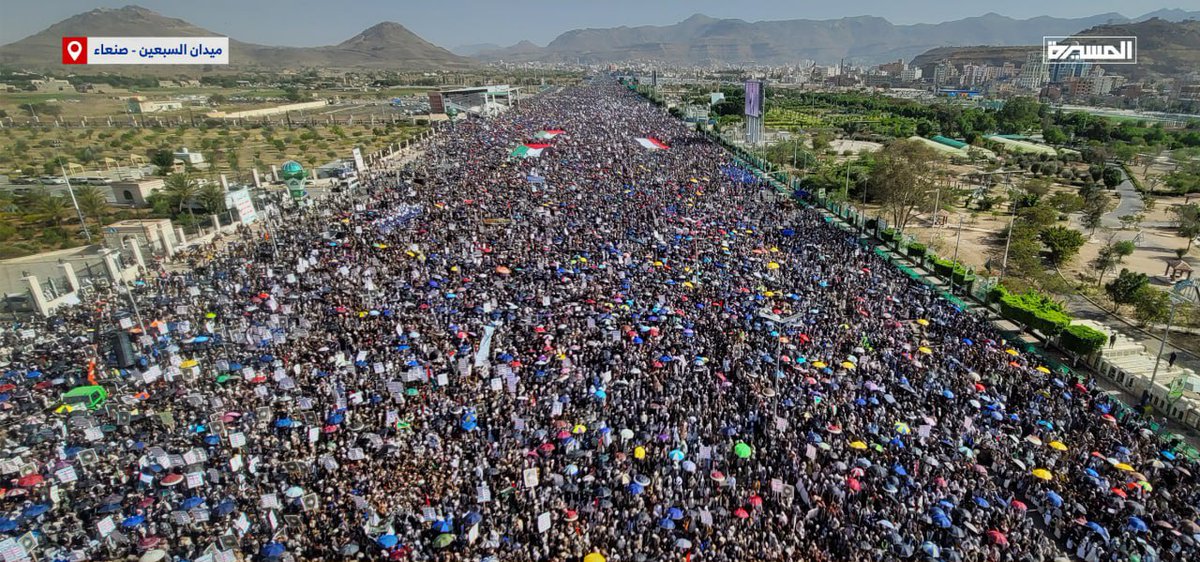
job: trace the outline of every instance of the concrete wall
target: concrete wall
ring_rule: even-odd
[[[304,102],[259,109],[233,112],[228,113],[219,111],[206,114],[206,117],[230,119],[257,117],[282,114],[287,112],[321,108],[330,105],[325,101],[313,101],[311,102]]]

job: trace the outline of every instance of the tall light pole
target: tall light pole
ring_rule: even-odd
[[[1177,305],[1181,302],[1196,302],[1200,296],[1200,290],[1196,290],[1196,283],[1190,279],[1186,279],[1176,283],[1169,293],[1171,303],[1168,321],[1161,340],[1150,382],[1150,391],[1152,392],[1155,384],[1160,362],[1170,331]],[[1191,294],[1187,294],[1189,289],[1191,289]]]
[[[64,166],[60,162],[60,170],[63,174],[63,178],[67,186],[68,192],[81,224],[85,236],[89,244],[92,244],[92,239],[83,215],[79,206],[69,179]]]

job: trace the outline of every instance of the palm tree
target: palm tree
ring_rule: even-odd
[[[107,198],[101,190],[95,186],[89,185],[83,185],[75,189],[76,200],[82,213],[86,216],[90,216],[94,218],[99,228],[103,228],[105,215],[109,212],[110,208]]]
[[[71,206],[64,197],[51,195],[44,187],[29,194],[23,207],[28,217],[35,221],[48,223],[55,227],[61,227],[62,223],[69,217]]]
[[[201,188],[198,198],[199,202],[204,206],[208,213],[214,214],[218,214],[226,210],[225,199],[225,193],[220,184],[214,182],[210,182]]]
[[[191,201],[200,194],[200,186],[198,181],[187,172],[171,174],[165,181],[164,193],[169,197],[173,204],[177,209],[177,214],[182,213],[185,204],[189,204],[188,210],[190,215],[194,218],[193,212],[190,206]]]

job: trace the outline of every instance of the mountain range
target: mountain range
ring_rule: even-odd
[[[1038,17],[1020,20],[992,13],[938,24],[896,25],[880,17],[864,16],[827,20],[791,20],[748,22],[738,19],[718,19],[699,14],[672,25],[570,30],[543,47],[524,41],[502,49],[490,44],[461,45],[454,53],[422,39],[397,22],[382,22],[337,45],[310,47],[267,46],[230,39],[230,65],[237,68],[292,69],[311,67],[349,68],[364,67],[422,70],[471,68],[480,61],[609,63],[639,61],[672,64],[794,64],[807,59],[823,63],[848,62],[867,64],[911,58],[932,49],[973,45],[1006,46],[1038,45],[1045,35],[1068,35],[1106,25],[1125,25],[1157,18],[1170,21],[1200,19],[1200,11],[1164,9],[1131,19],[1114,12],[1079,18]],[[24,39],[0,47],[0,66],[32,68],[58,68],[62,36],[210,36],[223,35],[135,5],[116,9],[96,9],[70,17]],[[1140,45],[1143,54],[1153,46]]]
[[[526,42],[499,50],[479,52],[476,56],[482,60],[603,63],[643,61],[682,64],[794,64],[806,58],[823,63],[835,63],[842,59],[857,63],[870,64],[909,58],[933,48],[982,44],[1000,46],[1040,44],[1042,36],[1069,35],[1099,25],[1140,21],[1157,18],[1173,21],[1200,18],[1200,11],[1161,10],[1131,19],[1115,12],[1079,18],[1039,17],[1021,20],[993,13],[936,24],[896,25],[880,17],[865,16],[826,20],[791,20],[748,22],[738,19],[718,19],[699,14],[673,25],[571,30],[560,35],[541,49]]]
[[[470,68],[477,63],[426,41],[396,22],[382,22],[337,45],[313,47],[288,47],[259,45],[230,38],[230,65],[240,67],[281,68],[328,67],[383,67],[419,70]],[[119,9],[95,9],[63,20],[34,35],[0,47],[0,65],[35,68],[60,67],[62,36],[219,36],[223,34],[199,27],[181,19],[167,17],[139,6],[127,6]],[[179,67],[162,67],[177,72]],[[108,70],[120,70],[121,66],[112,66]]]
[[[1110,23],[1093,27],[1074,34],[1074,36],[1137,36],[1137,64],[1127,65],[1104,65],[1107,71],[1133,79],[1139,79],[1150,76],[1174,76],[1189,71],[1200,74],[1200,20],[1193,19],[1174,23],[1157,17],[1148,20],[1126,23]],[[912,60],[911,66],[925,68],[940,62],[946,62],[956,66],[966,63],[984,63],[996,66],[1009,62],[1019,66],[1031,52],[1039,52],[1041,41],[1022,46],[973,46],[936,48],[919,55]]]

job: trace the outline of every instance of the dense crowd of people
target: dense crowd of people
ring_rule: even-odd
[[[920,560],[1200,560],[1200,485],[1195,464],[1165,447],[1137,416],[1118,417],[1111,397],[1007,347],[984,318],[961,310],[895,269],[815,210],[774,194],[706,138],[613,81],[599,80],[522,100],[520,108],[493,118],[442,124],[417,161],[365,175],[360,189],[280,211],[266,227],[190,253],[123,290],[104,291],[47,319],[6,322],[2,336],[4,453],[0,530],[7,539],[34,534],[38,559],[571,561]],[[89,383],[105,387],[109,399],[96,409],[61,409],[63,391]],[[131,333],[135,364],[123,369],[107,337],[113,330]],[[538,157],[514,158],[514,143],[547,144]]]

